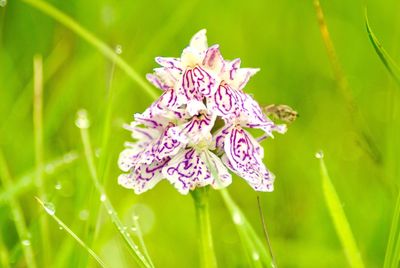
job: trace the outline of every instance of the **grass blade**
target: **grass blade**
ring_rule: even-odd
[[[347,79],[343,71],[336,53],[336,51],[330,35],[326,21],[319,0],[314,0],[314,6],[318,20],[320,30],[321,34],[333,72],[341,94],[345,102],[357,135],[357,140],[359,143],[362,150],[365,151],[372,160],[377,163],[381,163],[382,158],[381,153],[375,142],[373,141],[371,131],[370,131],[367,123],[354,100],[352,92]]]
[[[84,28],[71,18],[56,8],[44,1],[40,0],[20,0],[23,2],[39,10],[59,22],[85,40],[94,47],[98,50],[107,58],[116,64],[120,68],[134,81],[142,88],[143,88],[148,95],[153,98],[156,98],[158,95],[149,84],[125,61],[112,49],[106,44],[99,39],[90,32]]]
[[[369,38],[375,50],[375,51],[384,65],[391,75],[396,82],[399,87],[400,85],[400,69],[398,65],[396,63],[390,56],[383,47],[373,32],[370,26],[367,14],[367,9],[365,9],[365,23]]]
[[[361,257],[354,238],[348,221],[342,207],[341,203],[334,186],[331,181],[324,161],[322,152],[318,152],[316,156],[320,161],[320,169],[322,181],[322,187],[326,203],[335,228],[337,234],[341,243],[349,263],[351,267],[360,268],[364,267]]]
[[[275,267],[277,267],[275,258],[273,253],[271,244],[267,229],[267,228],[263,211],[261,205],[260,197],[257,194],[257,204],[259,209],[259,213],[264,234],[267,244],[272,261]]]
[[[275,267],[273,262],[270,256],[264,246],[259,237],[251,225],[246,218],[242,211],[234,201],[226,189],[221,189],[220,192],[224,202],[228,209],[232,217],[233,222],[236,228],[241,239],[249,261],[252,268],[253,267]]]
[[[15,183],[14,183],[7,189],[0,191],[0,204],[7,202],[10,198],[15,198],[30,189],[34,186],[35,176],[36,171],[37,170],[33,169],[22,175],[17,178]],[[58,171],[64,167],[74,162],[78,159],[79,155],[75,152],[71,151],[49,162],[45,163],[44,168],[44,179],[48,176],[57,174]]]
[[[55,215],[55,211],[54,207],[50,207],[50,204],[47,204],[38,198],[35,198],[47,213],[49,215],[57,222],[59,226],[63,229],[81,245],[97,262],[101,267],[105,268],[107,267],[104,263],[93,250],[86,245],[66,224]]]
[[[113,206],[109,200],[102,185],[101,184],[98,177],[93,154],[88,130],[90,123],[85,110],[80,110],[77,117],[76,124],[79,129],[80,129],[82,142],[83,143],[85,155],[89,170],[93,184],[100,197],[100,199],[113,223],[118,230],[130,250],[130,252],[139,266],[149,268],[154,266],[146,260],[145,256],[141,252],[130,236],[122,222],[119,218]]]
[[[12,197],[9,201],[9,203],[16,228],[19,238],[21,242],[22,248],[26,262],[26,267],[31,268],[37,268],[33,252],[32,245],[30,241],[30,235],[27,228],[24,215],[22,209],[20,205],[16,199]],[[0,151],[0,179],[5,189],[6,190],[11,187],[12,183],[11,175],[10,174],[4,157],[2,152]]]
[[[41,55],[35,55],[33,62],[34,70],[34,80],[33,111],[34,140],[35,150],[36,171],[35,180],[35,184],[40,198],[45,199],[46,197],[46,191],[43,178],[44,149],[43,134],[43,68],[43,64]],[[43,254],[43,260],[44,266],[49,266],[50,262],[50,258],[52,249],[48,231],[48,222],[46,217],[40,217],[40,226],[41,242],[43,250],[47,254]]]

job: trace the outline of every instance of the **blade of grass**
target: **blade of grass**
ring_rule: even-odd
[[[275,267],[261,240],[248,221],[243,213],[238,206],[231,197],[227,189],[224,188],[219,190],[221,194],[223,200],[231,215],[233,222],[241,240],[243,248],[246,254],[250,267]],[[210,159],[206,155],[206,163],[211,172],[212,176],[218,181],[219,179],[218,175],[217,168]]]
[[[252,227],[241,210],[231,197],[229,193],[226,189],[221,189],[220,192],[224,202],[228,209],[231,215],[233,222],[242,242],[247,256],[250,263],[251,267],[275,267],[261,240]]]
[[[143,251],[145,256],[151,265],[154,266],[151,259],[144,241],[143,236],[140,225],[138,220],[138,216],[137,215],[133,215],[132,219],[135,232],[139,240],[139,242]]]
[[[392,268],[398,267],[398,263],[400,259],[400,234],[399,236],[400,228],[400,192],[397,198],[390,230],[384,263],[384,268],[394,267]],[[367,32],[370,40],[374,48],[376,53],[387,70],[398,86],[400,87],[400,68],[383,47],[375,35],[373,31],[370,26],[367,14],[367,9],[365,9],[365,23]],[[396,139],[398,137],[392,137]]]
[[[85,110],[79,110],[78,113],[76,123],[77,127],[80,129],[82,144],[83,142],[84,151],[91,178],[96,190],[100,197],[100,199],[113,223],[118,230],[123,239],[126,243],[135,260],[140,267],[153,267],[147,260],[138,248],[130,236],[122,222],[119,218],[113,206],[107,197],[106,193],[98,178],[97,171],[95,164],[93,153],[92,149],[88,130],[90,123]]]
[[[320,161],[320,168],[322,183],[322,188],[328,210],[333,222],[333,224],[340,241],[349,263],[351,267],[359,268],[363,268],[364,265],[351,230],[350,225],[343,210],[341,203],[334,186],[331,181],[324,161],[322,152],[318,152],[316,156]]]
[[[22,175],[17,178],[15,183],[14,183],[7,189],[0,191],[0,204],[7,202],[10,198],[15,198],[30,189],[34,186],[35,176],[36,171],[37,170],[33,169],[26,173]],[[45,163],[44,168],[44,175],[45,173],[44,179],[50,175],[55,175],[61,169],[67,165],[72,163],[77,160],[79,156],[76,152],[72,151],[61,156],[49,162]]]
[[[0,267],[9,268],[10,268],[10,260],[7,248],[6,247],[4,244],[2,237],[0,237]]]
[[[383,64],[397,84],[399,87],[400,85],[400,69],[399,67],[382,46],[372,30],[370,26],[367,14],[367,9],[365,9],[365,23],[367,32],[370,40],[374,48],[376,53],[379,57]]]
[[[257,194],[257,204],[259,209],[259,213],[264,234],[267,244],[271,258],[272,261],[274,265],[274,267],[277,267],[275,258],[273,253],[271,244],[267,229],[264,214],[261,205],[260,197]]]
[[[112,49],[106,44],[80,25],[70,17],[46,2],[41,0],[20,0],[23,2],[39,10],[59,22],[85,40],[94,47],[98,50],[107,58],[116,64],[120,68],[135,82],[151,97],[155,99],[158,95],[150,85],[125,61]]]
[[[43,66],[42,57],[39,55],[35,55],[33,61],[34,71],[34,85],[33,108],[34,143],[35,150],[36,174],[35,179],[35,183],[39,196],[44,199],[46,198],[46,191],[43,179],[44,148],[43,141],[43,124],[42,120],[43,98]],[[43,260],[44,266],[48,267],[50,263],[50,256],[52,256],[52,249],[48,231],[48,222],[46,217],[40,217],[40,225],[41,241],[43,252]]]
[[[371,132],[357,105],[354,100],[348,81],[343,71],[336,53],[336,51],[330,35],[326,21],[319,0],[314,0],[314,6],[318,19],[321,35],[327,52],[328,58],[330,63],[341,94],[343,97],[350,115],[350,117],[355,128],[361,149],[366,152],[371,159],[376,163],[380,163],[382,159],[381,153],[372,138]]]
[[[25,219],[22,208],[18,202],[15,198],[10,198],[9,203],[14,221],[16,227],[17,233],[19,237],[26,262],[26,267],[31,268],[35,268],[37,267],[33,252],[32,245],[30,241],[30,235],[26,226]],[[8,169],[6,161],[2,152],[0,150],[0,175],[1,181],[5,190],[11,187],[12,181],[10,173]]]
[[[50,206],[50,204],[45,203],[41,200],[39,198],[35,197],[36,199],[43,208],[47,213],[49,215],[57,222],[60,227],[64,230],[80,244],[97,262],[101,267],[105,268],[107,267],[104,263],[95,252],[82,241],[66,224],[55,215],[55,211],[54,207]]]

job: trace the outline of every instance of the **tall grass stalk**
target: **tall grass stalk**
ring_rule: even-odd
[[[364,268],[359,249],[358,249],[352,232],[348,221],[342,207],[342,204],[338,196],[334,186],[330,178],[324,161],[322,152],[318,152],[316,155],[320,162],[320,169],[322,181],[322,188],[328,210],[330,215],[333,222],[334,227],[338,236],[348,261],[351,267],[358,268]]]
[[[58,223],[59,227],[66,231],[70,236],[74,239],[94,258],[101,267],[105,268],[107,267],[97,254],[80,239],[64,222],[55,215],[55,210],[54,208],[49,206],[50,205],[43,202],[43,201],[38,198],[35,198],[47,213],[49,215]]]
[[[98,50],[106,57],[116,64],[120,68],[134,81],[151,97],[156,98],[157,94],[151,86],[125,61],[112,49],[108,45],[103,42],[90,32],[84,28],[71,18],[56,8],[44,1],[40,0],[20,0],[23,2],[39,10],[47,15],[51,17],[71,30],[81,37]]]
[[[400,193],[399,191],[394,211],[390,231],[387,246],[384,263],[384,268],[397,268],[400,260]],[[367,9],[365,9],[365,24],[368,35],[376,53],[388,72],[396,83],[396,84],[400,89],[400,68],[397,64],[383,47],[374,33],[369,23],[367,13]],[[396,132],[397,128],[392,126],[393,125],[397,126],[399,122],[392,122],[395,124],[389,124],[389,132],[392,131],[392,135],[393,143],[392,142],[387,150],[392,150],[393,144],[396,144],[398,137]],[[395,169],[393,176],[397,179],[398,175]],[[391,156],[397,158],[396,156],[397,152]],[[397,167],[397,160],[394,164]],[[391,120],[395,120],[394,118]]]
[[[260,238],[246,218],[244,214],[239,207],[234,201],[230,195],[227,189],[224,188],[219,191],[226,206],[231,215],[234,224],[241,240],[243,248],[246,254],[248,261],[249,267],[261,268],[265,267],[269,267],[274,268],[274,264],[262,243]],[[211,172],[212,176],[218,181],[219,179],[218,175],[217,168],[210,159],[206,158],[206,163]]]
[[[14,183],[7,189],[2,189],[0,192],[0,204],[7,202],[11,198],[15,198],[29,190],[35,186],[35,179],[36,169],[32,169],[16,178]],[[78,159],[79,155],[75,152],[71,151],[44,164],[44,172],[43,170],[44,179],[47,179],[55,175],[62,169],[73,163]]]
[[[343,97],[356,132],[361,149],[363,149],[374,162],[380,163],[382,159],[381,153],[372,138],[371,132],[366,122],[355,101],[347,79],[343,71],[336,53],[336,51],[330,35],[326,21],[319,0],[314,0],[313,2],[316,13],[322,38],[327,52],[328,58],[330,63],[341,94]]]
[[[126,229],[122,222],[119,218],[113,206],[109,200],[104,189],[99,180],[95,163],[88,130],[90,123],[85,110],[79,110],[77,117],[76,124],[80,130],[85,155],[91,178],[97,192],[98,192],[100,199],[113,223],[115,226],[130,250],[134,259],[140,267],[153,267],[153,265],[146,259],[132,239],[129,233]]]
[[[216,258],[212,239],[212,235],[210,219],[209,210],[209,196],[208,198],[209,187],[203,187],[195,189],[191,192],[194,202],[195,206],[197,223],[198,231],[199,249],[200,261],[200,267],[205,268],[213,268],[217,267],[217,262]]]
[[[35,268],[37,267],[32,247],[31,238],[28,229],[26,225],[23,211],[20,205],[17,200],[13,196],[8,200],[11,210],[12,214],[16,228],[17,233],[19,237],[26,263],[26,267],[31,268]],[[12,181],[11,177],[6,161],[2,152],[0,150],[0,176],[3,187],[7,190],[12,185]],[[1,257],[5,256],[5,252],[1,252]]]
[[[268,233],[265,219],[261,204],[260,198],[257,194],[257,203],[258,205],[260,218],[263,229],[265,240],[266,240],[270,255],[273,263],[276,268],[277,266],[276,261],[274,256],[270,240]]]
[[[34,137],[36,168],[35,182],[39,197],[46,200],[46,191],[43,178],[44,162],[44,154],[43,131],[43,68],[42,55],[35,55],[33,61],[34,71],[33,69],[34,77],[34,84],[33,107],[33,115]],[[42,254],[44,266],[48,267],[50,264],[50,256],[52,256],[52,248],[48,230],[48,222],[46,217],[40,217],[40,228],[42,248],[44,254]]]

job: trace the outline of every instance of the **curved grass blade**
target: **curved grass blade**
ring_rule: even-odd
[[[140,86],[141,86],[148,95],[153,98],[156,98],[158,94],[154,91],[152,87],[125,61],[112,49],[106,44],[80,25],[70,17],[46,2],[41,0],[20,0],[23,2],[39,10],[59,22],[85,40],[90,44],[100,51],[103,55],[113,62],[120,68],[134,81]]]
[[[21,207],[17,200],[13,197],[9,199],[9,203],[16,228],[18,235],[22,245],[22,249],[26,262],[26,267],[31,268],[35,268],[37,267],[33,252],[32,245],[30,241],[30,235],[27,227],[25,222],[25,218]],[[4,157],[2,152],[0,150],[0,180],[5,188],[6,191],[12,184],[12,180]]]
[[[101,267],[105,268],[107,267],[104,263],[95,252],[84,243],[67,225],[60,219],[55,215],[55,210],[54,208],[49,206],[50,205],[43,202],[43,201],[36,197],[35,197],[38,202],[43,208],[46,212],[49,215],[57,222],[59,226],[63,229],[81,245],[97,262]]]
[[[400,69],[398,65],[396,63],[390,56],[383,47],[373,32],[370,26],[367,14],[367,9],[365,9],[365,23],[369,38],[375,50],[375,51],[386,68],[396,82],[399,87],[400,85]]]
[[[322,188],[328,210],[334,225],[335,229],[347,258],[349,263],[351,267],[358,268],[365,268],[362,260],[350,227],[349,223],[343,210],[342,205],[335,189],[331,181],[326,167],[323,158],[323,154],[324,153],[320,152],[315,155],[320,161],[320,169],[322,181]]]
[[[46,191],[43,176],[44,152],[43,129],[43,61],[41,55],[35,55],[33,61],[34,70],[33,68],[34,79],[33,88],[34,92],[33,97],[33,111],[34,141],[36,169],[35,178],[35,183],[39,197],[45,199],[46,197]],[[48,222],[46,217],[42,217],[39,219],[40,225],[40,230],[42,249],[47,254],[43,254],[43,262],[45,266],[50,266],[50,256],[52,256],[52,249],[48,231]]]
[[[85,110],[79,110],[77,116],[76,124],[80,131],[85,155],[91,178],[96,190],[100,197],[100,199],[113,223],[118,230],[123,239],[127,244],[131,254],[134,258],[137,264],[141,267],[149,268],[150,267],[154,267],[146,258],[141,252],[138,247],[134,242],[120,219],[117,214],[113,206],[109,200],[104,189],[99,180],[95,163],[88,130],[90,123]]]
[[[239,207],[234,201],[227,190],[224,188],[219,190],[221,194],[223,200],[231,215],[234,224],[237,231],[242,242],[242,245],[246,254],[250,267],[254,267],[259,268],[268,267],[275,268],[274,264],[270,256],[264,246],[259,237],[252,227]],[[216,166],[210,163],[213,162],[206,158],[206,163],[210,170],[213,177],[218,179],[218,175]]]
[[[347,79],[344,73],[336,53],[335,47],[332,41],[324,15],[322,8],[320,4],[319,0],[314,0],[313,2],[317,17],[321,34],[327,53],[328,58],[336,81],[340,92],[343,97],[355,129],[357,136],[357,141],[364,152],[376,163],[380,164],[382,160],[381,152],[380,151],[373,139],[367,123],[357,105],[355,101]]]
[[[34,169],[21,176],[16,179],[16,182],[11,185],[7,189],[3,189],[0,193],[0,204],[7,202],[12,198],[14,198],[29,190],[34,186],[35,174],[35,169]],[[64,167],[74,162],[78,159],[79,155],[75,152],[71,151],[49,162],[45,163],[44,168],[44,179],[48,176],[57,174],[58,171]]]

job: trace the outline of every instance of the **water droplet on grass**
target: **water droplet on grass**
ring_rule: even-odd
[[[101,194],[100,200],[101,202],[105,202],[107,198],[105,194]]]
[[[83,221],[86,221],[89,217],[89,211],[85,209],[83,211],[82,209],[79,213],[79,219]]]
[[[85,129],[89,128],[90,124],[90,122],[87,116],[87,111],[83,109],[82,109],[78,111],[76,120],[75,121],[76,126],[81,129]]]
[[[241,215],[238,213],[236,211],[233,215],[233,222],[238,225],[244,224],[243,223],[243,221]]]
[[[259,254],[257,253],[259,252],[253,252],[252,255],[253,260],[258,261],[260,258]]]
[[[56,210],[55,211],[55,207],[54,204],[48,202],[44,202],[46,203],[43,203],[44,208],[46,212],[50,215],[54,215]]]
[[[56,190],[61,190],[62,188],[62,184],[59,182],[57,182],[54,187],[55,187]]]
[[[0,7],[5,7],[7,4],[7,0],[0,0]]]
[[[21,241],[22,245],[26,246],[30,246],[31,245],[31,241],[27,239]]]
[[[323,151],[318,151],[317,153],[316,151],[315,157],[318,159],[322,159],[324,156]]]
[[[121,45],[117,45],[115,48],[115,52],[118,54],[122,54],[122,46]]]

